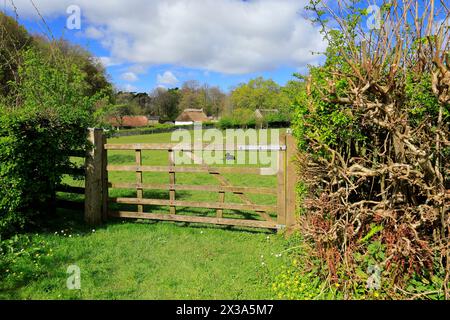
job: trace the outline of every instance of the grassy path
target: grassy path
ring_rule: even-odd
[[[43,247],[38,260],[39,267],[35,266],[27,259],[19,257],[7,275],[0,283],[0,299],[271,299],[275,298],[271,286],[274,276],[278,273],[284,259],[275,256],[283,250],[284,242],[280,236],[272,233],[250,230],[240,230],[194,225],[188,226],[171,223],[141,223],[132,221],[111,223],[103,228],[94,231],[84,229],[78,222],[74,222],[74,216],[64,216],[65,226],[63,234],[49,229],[47,233],[33,236],[33,241]],[[73,264],[81,268],[81,290],[73,291],[66,289],[67,267]],[[54,225],[61,225],[61,221]]]

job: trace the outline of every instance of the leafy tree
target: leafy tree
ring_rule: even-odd
[[[288,104],[286,98],[282,93],[281,87],[271,79],[266,80],[261,77],[251,80],[246,84],[242,84],[232,91],[231,96],[231,102],[235,108],[241,108],[253,110],[260,109],[275,109],[279,110],[284,109]]]
[[[18,78],[18,67],[20,60],[20,55],[22,51],[27,49],[32,44],[32,40],[27,31],[12,18],[1,12],[0,13],[0,96],[8,96],[11,90],[9,83],[11,81],[16,81]]]
[[[38,218],[50,213],[56,185],[61,182],[65,167],[71,166],[69,157],[63,151],[86,149],[87,145],[86,138],[86,128],[92,125],[94,120],[92,116],[95,105],[100,98],[100,93],[90,97],[85,94],[87,88],[86,75],[74,64],[67,65],[64,61],[64,55],[55,50],[53,57],[44,56],[42,52],[35,49],[30,49],[22,54],[22,62],[18,70],[18,80],[11,85],[17,95],[18,105],[9,106],[0,103],[0,236],[7,236],[16,230],[37,222]]]
[[[40,36],[35,35],[33,39],[35,47],[42,51],[44,55],[49,57],[54,56],[55,47],[57,49],[57,53],[65,55],[65,63],[69,65],[74,63],[85,74],[87,86],[84,93],[89,96],[92,96],[100,92],[111,97],[113,93],[113,88],[104,68],[100,61],[93,57],[92,54],[80,46],[74,45],[64,39],[58,40],[50,41]]]
[[[151,114],[157,115],[166,120],[174,121],[178,115],[179,111],[179,105],[181,97],[181,93],[179,89],[175,88],[167,90],[162,88],[156,88],[151,95],[152,97],[152,101]]]

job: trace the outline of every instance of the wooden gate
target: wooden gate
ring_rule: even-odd
[[[90,136],[95,147],[87,162],[87,171],[86,188],[91,194],[86,193],[86,221],[92,224],[98,224],[110,217],[157,220],[251,227],[274,229],[281,229],[292,226],[295,222],[296,203],[295,194],[295,186],[297,179],[295,167],[292,161],[296,153],[296,145],[295,140],[290,134],[281,136],[279,145],[273,146],[200,146],[196,145],[182,146],[175,144],[106,144],[102,130],[94,130]],[[277,153],[278,169],[273,171],[269,168],[253,167],[219,166],[215,167],[209,166],[203,163],[195,166],[176,166],[175,153],[192,154],[200,150],[211,150],[224,152],[234,152],[238,151],[255,152],[266,150]],[[277,188],[233,186],[223,174],[256,175],[277,175]],[[201,173],[213,176],[218,182],[217,186],[205,185],[193,185],[177,184],[177,177],[179,173],[197,174]],[[201,191],[217,193],[217,202],[182,201],[176,198],[179,191]],[[132,151],[135,155],[135,165],[109,165],[107,153],[111,150]],[[149,151],[167,151],[168,166],[151,166],[143,165],[142,152]],[[110,172],[133,172],[137,176],[134,183],[112,183],[107,179]],[[203,216],[181,215],[176,213],[178,207],[214,209],[215,216]],[[143,173],[167,173],[167,183],[155,184],[147,184],[143,182]],[[257,214],[257,219],[224,218],[224,210],[250,211]],[[268,195],[277,198],[276,205],[264,205],[255,203],[247,195],[250,194]],[[109,197],[109,189],[118,189],[135,190],[136,197],[127,197],[115,198]],[[168,191],[168,199],[149,199],[144,197],[144,190],[163,190]],[[136,211],[124,211],[112,210],[110,204],[131,205],[136,206]],[[168,213],[154,212],[146,212],[143,206],[162,206],[170,208]],[[243,203],[225,203],[225,193],[235,194]]]

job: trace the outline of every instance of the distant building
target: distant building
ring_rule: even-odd
[[[160,123],[160,117],[158,116],[149,116],[147,117],[148,119],[148,125],[156,125]]]
[[[112,117],[108,119],[108,123],[112,126],[119,129],[130,129],[135,128],[146,127],[150,124],[149,121],[148,117],[144,116],[124,116],[122,117]]]
[[[179,126],[186,125],[191,125],[195,123],[201,123],[208,122],[209,120],[207,116],[204,112],[203,109],[185,109],[180,116],[176,119],[175,124],[175,125]]]

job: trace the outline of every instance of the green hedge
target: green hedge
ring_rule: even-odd
[[[22,53],[22,63],[19,68],[19,82],[10,84],[17,94],[14,100],[0,99],[0,237],[7,237],[23,228],[37,223],[39,219],[51,210],[51,203],[54,196],[56,184],[60,182],[65,167],[71,166],[66,151],[86,149],[86,130],[93,122],[93,107],[103,94],[87,96],[84,89],[87,87],[86,76],[75,64],[66,63],[63,54],[56,51],[50,58],[32,49]]]
[[[56,123],[41,115],[31,116],[15,114],[9,114],[3,111],[0,115],[0,235],[6,237],[29,224],[36,224],[38,216],[46,216],[51,209],[55,187],[61,180],[65,167],[70,166],[69,158],[64,150],[78,149],[85,144],[85,129],[73,124],[64,124]]]

